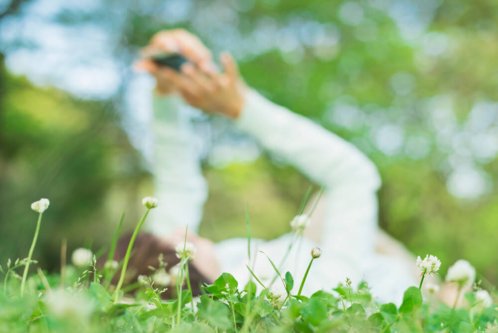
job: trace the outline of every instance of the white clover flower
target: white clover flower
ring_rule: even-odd
[[[426,257],[422,260],[420,256],[417,257],[416,263],[417,267],[421,270],[422,274],[431,274],[435,273],[439,270],[441,265],[441,261],[435,256],[431,255],[426,255]]]
[[[139,275],[137,278],[138,283],[144,286],[146,286],[150,285],[149,278],[147,276],[143,275]]]
[[[113,260],[109,260],[105,262],[104,269],[112,271],[116,271],[118,269],[119,265],[119,263],[117,261]]]
[[[62,289],[56,289],[47,293],[44,299],[44,303],[45,303],[49,312],[58,317],[77,319],[84,321],[88,321],[95,307],[91,300],[85,295],[81,293]]]
[[[148,209],[152,209],[157,207],[158,205],[158,199],[157,199],[153,197],[144,197],[142,201],[143,205]]]
[[[446,277],[446,282],[453,282],[457,283],[462,286],[469,286],[473,284],[475,279],[476,273],[475,269],[468,261],[464,260],[459,260],[449,268]]]
[[[311,251],[311,255],[313,259],[316,259],[320,257],[322,253],[321,249],[317,247],[314,247]]]
[[[475,294],[476,302],[476,306],[479,308],[484,309],[489,307],[493,305],[493,301],[488,291],[484,290],[480,289],[482,290],[478,290]]]
[[[40,214],[47,210],[50,204],[49,200],[45,198],[43,198],[38,201],[32,203],[31,205],[31,209],[36,212],[40,213]]]
[[[185,242],[187,243],[182,243],[178,244],[175,248],[176,254],[179,259],[193,259],[195,255],[197,250],[195,246],[191,243],[189,242]]]
[[[148,311],[152,311],[157,309],[157,306],[155,304],[151,303],[144,303],[143,306],[144,309]]]
[[[437,284],[431,283],[427,283],[424,287],[427,292],[432,295],[437,294],[440,290],[440,286]]]
[[[303,214],[293,217],[295,218],[291,221],[290,225],[293,231],[297,233],[303,233],[304,231],[310,223],[310,219],[308,215],[304,214]]]
[[[165,287],[170,285],[172,280],[169,274],[163,269],[157,271],[153,274],[152,279],[156,285],[160,286]]]
[[[180,270],[181,270],[180,264],[178,264],[174,266],[169,270],[169,275],[172,280],[172,283],[175,283],[178,278],[180,274]]]
[[[93,261],[93,254],[91,250],[84,248],[77,248],[72,254],[72,261],[73,265],[77,267],[84,268],[92,265]]]

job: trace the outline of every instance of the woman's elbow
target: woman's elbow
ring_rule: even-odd
[[[381,178],[380,173],[376,165],[371,161],[367,159],[366,158],[366,162],[363,166],[364,170],[362,170],[362,177],[361,177],[364,181],[364,182],[376,190],[380,189],[382,182]]]
[[[331,188],[344,187],[342,186],[367,189],[370,191],[375,192],[381,187],[381,176],[375,164],[367,158],[363,156],[357,156],[360,158],[352,163],[343,164],[340,168],[332,167],[328,168],[327,175],[327,187]]]

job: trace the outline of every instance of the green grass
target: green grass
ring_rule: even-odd
[[[257,286],[253,281],[242,287],[229,273],[222,274],[213,284],[205,286],[203,296],[192,298],[188,290],[182,289],[182,303],[175,300],[161,301],[159,288],[154,287],[153,283],[141,286],[134,297],[125,299],[115,304],[111,291],[99,282],[79,277],[77,270],[71,267],[70,272],[72,279],[70,284],[62,287],[58,276],[48,276],[45,283],[39,274],[29,277],[25,295],[20,297],[19,281],[11,274],[5,289],[0,292],[0,332],[217,332],[434,332],[484,332],[486,327],[495,324],[498,317],[496,305],[482,310],[476,306],[454,309],[432,300],[424,301],[418,288],[412,287],[406,291],[403,302],[399,307],[391,303],[381,304],[374,301],[366,284],[362,284],[356,288],[346,284],[341,285],[329,292],[319,291],[309,296],[296,296],[292,287],[291,296],[283,298]],[[471,303],[474,297],[469,293],[468,299]],[[88,277],[88,272],[79,272]]]
[[[126,274],[126,265],[105,266],[102,270],[97,269],[95,259],[87,267],[63,266],[64,278],[57,274],[46,276],[40,268],[25,280],[19,273],[26,270],[27,265],[36,266],[36,261],[26,259],[6,262],[0,269],[3,284],[0,290],[0,332],[270,332],[496,332],[498,328],[498,312],[495,293],[492,304],[483,305],[475,288],[465,295],[466,299],[462,306],[456,307],[447,306],[434,296],[428,295],[423,296],[420,288],[411,287],[406,290],[402,303],[398,306],[392,303],[382,304],[375,300],[365,282],[353,287],[348,279],[338,286],[330,286],[330,290],[321,290],[309,295],[300,294],[306,278],[296,281],[291,272],[281,273],[273,261],[268,257],[278,275],[277,283],[283,283],[286,294],[280,295],[266,287],[249,267],[254,280],[243,286],[229,273],[223,273],[211,284],[203,285],[201,296],[193,297],[189,283],[187,262],[191,259],[186,255],[181,258],[180,272],[175,284],[168,287],[176,290],[176,298],[162,301],[161,294],[165,288],[156,285],[152,277],[131,286],[123,285],[122,291],[109,284],[108,277],[117,273],[120,266],[122,274]],[[320,258],[315,251],[309,265]],[[118,236],[114,236],[110,249],[114,249]],[[145,216],[137,226],[136,233],[145,221]],[[248,242],[250,239],[250,224],[248,219]],[[29,253],[33,254],[35,239]],[[133,296],[126,294],[131,290],[135,290]]]

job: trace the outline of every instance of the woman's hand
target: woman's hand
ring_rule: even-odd
[[[232,118],[238,118],[242,111],[245,101],[245,93],[246,89],[240,77],[237,66],[230,54],[224,53],[220,59],[224,69],[224,73],[217,73],[209,66],[197,66],[190,64],[183,65],[180,74],[173,70],[165,68],[163,71],[165,77],[183,97],[189,104],[206,112],[220,114]]]
[[[186,57],[191,63],[200,68],[208,68],[213,66],[211,53],[196,36],[182,29],[161,31],[155,34],[151,39],[149,45],[142,49],[143,58],[135,64],[135,68],[146,71],[155,77],[156,81],[156,91],[160,94],[165,95],[175,92],[175,87],[165,74],[165,68],[155,64],[152,60],[148,59],[151,55],[161,53],[179,53]]]

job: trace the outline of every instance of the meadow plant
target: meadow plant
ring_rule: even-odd
[[[142,202],[146,209],[146,211],[134,230],[127,248],[123,263],[119,280],[114,293],[114,302],[116,303],[119,299],[120,294],[119,293],[123,285],[125,278],[126,272],[131,255],[132,250],[136,239],[139,233],[149,214],[150,210],[158,206],[158,199],[151,197],[145,197]]]
[[[272,260],[268,258],[285,288],[284,293],[265,285],[251,267],[246,266],[253,279],[243,286],[229,273],[222,273],[212,284],[203,284],[201,296],[193,297],[190,283],[188,267],[196,252],[194,246],[185,241],[176,248],[180,263],[170,268],[162,263],[147,276],[139,276],[138,281],[115,289],[107,281],[99,279],[110,271],[112,277],[121,266],[120,279],[125,275],[129,255],[121,263],[112,260],[110,255],[103,263],[101,273],[95,266],[95,258],[89,248],[81,251],[67,268],[65,283],[59,274],[47,275],[40,269],[30,277],[20,277],[15,271],[22,269],[28,273],[40,227],[38,227],[27,259],[7,262],[0,270],[4,280],[4,287],[0,292],[0,332],[39,332],[43,333],[82,332],[230,332],[387,332],[496,332],[498,327],[498,314],[496,288],[471,290],[477,274],[469,262],[459,261],[449,269],[446,278],[449,284],[457,284],[459,297],[464,290],[467,301],[450,307],[436,297],[438,286],[427,283],[424,287],[433,296],[423,299],[421,291],[424,276],[439,272],[442,263],[435,257],[430,255],[413,261],[421,271],[421,283],[406,290],[400,304],[382,303],[375,299],[366,283],[362,282],[355,287],[349,279],[338,286],[308,294],[303,293],[306,282],[312,271],[313,262],[320,259],[322,252],[319,248],[312,248],[308,266],[295,293],[293,272],[281,273]],[[142,202],[147,210],[133,232],[138,233],[150,210],[158,205],[152,198]],[[165,289],[176,285],[176,295],[171,299],[164,300],[161,296]],[[48,205],[41,202],[33,206],[40,215],[47,209]],[[128,255],[133,245],[133,236],[127,247]],[[23,296],[19,297],[19,279]]]
[[[454,303],[453,308],[457,308],[456,307],[461,297],[461,293],[465,288],[469,288],[474,283],[476,275],[475,269],[468,261],[461,259],[454,263],[448,270],[446,277],[447,282],[456,284],[458,291]]]
[[[446,277],[446,281],[449,282],[456,283],[462,287],[466,286],[470,286],[474,283],[476,275],[475,269],[468,261],[464,260],[459,260],[453,264],[448,270]]]
[[[177,324],[181,323],[181,316],[183,297],[183,293],[182,291],[185,281],[187,282],[188,292],[189,297],[193,296],[192,288],[190,282],[189,272],[189,268],[188,264],[194,257],[197,250],[195,246],[191,243],[187,241],[187,237],[188,229],[186,228],[185,234],[185,238],[184,242],[179,244],[175,247],[176,255],[180,260],[180,263],[176,266],[178,266],[178,270],[175,281],[176,282],[177,300]]]
[[[93,264],[93,254],[91,250],[84,248],[78,248],[72,253],[72,257],[71,258],[72,262],[75,267],[83,268],[87,268]]]
[[[302,235],[310,223],[310,217],[305,214],[301,214],[294,217],[290,224],[292,230],[296,233]]]
[[[34,251],[38,237],[41,225],[43,214],[48,208],[50,204],[49,199],[43,198],[31,204],[31,209],[39,214],[34,235],[31,246],[29,251],[28,256],[25,261],[25,267],[22,278],[21,287],[21,296],[25,295],[24,294],[25,286],[28,273]]]
[[[436,295],[440,290],[440,286],[438,284],[432,283],[427,283],[429,284],[425,284],[425,288],[424,289],[431,295]]]
[[[152,280],[154,283],[154,284],[162,287],[166,287],[170,285],[172,281],[171,276],[163,269],[158,269],[152,276]]]
[[[108,260],[104,265],[104,269],[107,270],[114,272],[119,268],[119,263],[115,260]]]
[[[190,260],[194,259],[197,250],[195,246],[191,243],[189,242],[184,242],[186,243],[181,243],[179,244],[175,247],[176,255],[179,259],[184,260]]]
[[[310,203],[310,199],[314,188],[310,186],[305,194],[300,207],[298,213],[291,221],[289,225],[292,231],[292,238],[290,242],[284,255],[278,265],[276,271],[282,270],[287,260],[289,255],[296,244],[298,244],[298,253],[300,248],[301,243],[304,233],[311,222],[311,216],[315,210],[321,197],[323,193],[323,189],[320,190],[313,203],[311,203],[311,208],[309,209],[309,213],[305,213],[306,208]],[[271,288],[279,276],[276,274],[271,281],[269,287]],[[248,243],[248,249],[249,247],[249,241]]]
[[[475,306],[484,309],[489,307],[493,305],[493,300],[491,296],[488,291],[482,289],[475,292],[475,297],[476,301]]]
[[[298,297],[301,296],[302,291],[304,287],[306,281],[312,265],[315,259],[318,259],[321,255],[321,249],[317,247],[316,247],[311,250],[311,259],[308,265],[304,275],[297,295]]]
[[[416,262],[417,267],[418,267],[421,272],[421,277],[419,285],[419,290],[423,289],[422,288],[425,277],[428,275],[434,274],[439,271],[441,264],[440,260],[435,256],[431,255],[426,255],[426,256],[422,261],[421,257],[417,257]]]

